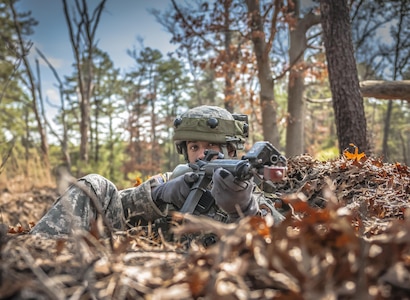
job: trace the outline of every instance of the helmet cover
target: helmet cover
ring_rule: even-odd
[[[173,139],[177,147],[179,153],[182,153],[181,144],[187,141],[205,141],[220,144],[232,143],[236,149],[242,150],[248,133],[248,126],[246,116],[232,114],[225,109],[215,106],[202,105],[191,109],[184,113],[174,121],[174,134]]]

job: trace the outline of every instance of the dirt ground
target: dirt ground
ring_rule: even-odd
[[[114,233],[112,237],[100,237],[97,232],[79,232],[66,239],[49,239],[28,235],[27,230],[40,218],[56,199],[58,193],[51,188],[15,193],[5,190],[0,195],[1,224],[0,229],[0,298],[5,299],[236,299],[409,299],[410,291],[410,168],[400,164],[385,164],[376,158],[345,158],[323,162],[304,155],[289,159],[287,179],[274,185],[272,190],[288,208],[285,221],[278,225],[268,218],[248,217],[235,224],[225,224],[194,216],[185,216],[185,222],[175,228],[175,235],[191,234],[205,231],[215,233],[219,238],[219,242],[207,248],[194,242],[187,248],[178,242],[170,243],[139,228]]]

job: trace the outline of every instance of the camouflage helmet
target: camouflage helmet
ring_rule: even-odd
[[[174,134],[173,139],[175,143],[178,153],[186,155],[186,141],[205,141],[223,145],[226,144],[230,144],[237,150],[243,150],[245,141],[248,136],[248,120],[247,115],[237,114],[232,114],[228,111],[226,109],[215,106],[202,105],[191,109],[175,119],[174,124]]]

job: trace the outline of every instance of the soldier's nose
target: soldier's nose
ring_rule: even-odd
[[[199,160],[203,160],[205,156],[205,150],[204,152],[200,152],[202,153],[198,155],[197,159]]]

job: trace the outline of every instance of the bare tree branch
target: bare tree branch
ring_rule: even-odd
[[[373,97],[378,99],[395,100],[395,99],[399,100],[403,100],[410,101],[410,80],[396,81],[374,81],[371,80],[367,81],[360,82],[360,89],[363,97]]]

